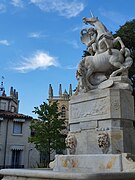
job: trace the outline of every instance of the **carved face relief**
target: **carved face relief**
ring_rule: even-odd
[[[71,154],[74,154],[76,149],[77,142],[76,138],[74,134],[69,133],[66,139],[65,140],[66,145],[69,150],[70,155]]]
[[[107,153],[108,147],[109,149],[110,143],[109,134],[106,132],[102,132],[98,134],[98,144],[99,148],[101,148],[103,152],[103,153]]]

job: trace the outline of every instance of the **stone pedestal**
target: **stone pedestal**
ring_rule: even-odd
[[[95,90],[75,96],[73,96],[70,102],[69,115],[70,133],[75,136],[76,140],[76,145],[74,154],[107,154],[131,153],[135,154],[135,141],[134,143],[135,131],[133,126],[134,116],[134,105],[133,98],[130,91],[118,89],[109,88],[102,90]]]

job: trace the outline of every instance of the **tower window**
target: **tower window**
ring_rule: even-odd
[[[11,112],[16,112],[16,110],[15,106],[11,106]]]
[[[66,108],[63,106],[61,109],[61,114],[62,112],[61,116],[62,118],[66,118]]]

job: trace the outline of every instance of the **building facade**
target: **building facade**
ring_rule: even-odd
[[[9,96],[6,96],[5,91],[3,87],[0,87],[0,139],[0,168],[27,168],[34,167],[39,161],[39,154],[37,150],[35,149],[33,144],[29,143],[28,142],[28,138],[31,134],[30,125],[32,118],[32,117],[22,114],[18,113],[19,106],[18,93],[13,87],[11,87]]]

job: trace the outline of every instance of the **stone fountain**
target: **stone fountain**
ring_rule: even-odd
[[[133,61],[130,56],[130,52],[128,48],[126,48],[120,37],[114,38],[102,22],[100,22],[98,18],[93,17],[91,18],[83,18],[84,23],[91,25],[88,29],[82,29],[81,34],[81,40],[87,47],[88,55],[82,58],[82,59],[79,63],[76,75],[78,81],[78,85],[75,93],[71,98],[69,108],[69,119],[70,131],[66,139],[68,151],[68,155],[56,155],[55,161],[51,165],[54,171],[36,170],[24,170],[4,169],[0,171],[0,174],[4,176],[3,180],[13,179],[12,180],[18,179],[22,180],[27,179],[31,180],[44,179],[89,179],[93,180],[100,179],[118,179],[135,179],[135,143],[134,139],[135,135],[135,130],[133,125],[134,119],[134,105],[132,93],[132,84],[128,76],[128,70],[131,66]],[[120,43],[120,49],[116,49],[114,44]]]

